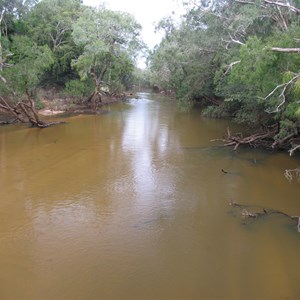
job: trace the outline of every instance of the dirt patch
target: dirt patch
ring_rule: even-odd
[[[55,110],[47,108],[43,109],[42,109],[38,111],[40,115],[45,116],[51,116],[61,114],[66,112],[66,110]]]
[[[43,108],[38,110],[38,114],[42,116],[48,117],[55,116],[62,114],[100,114],[105,112],[105,109],[103,109],[103,106],[115,103],[124,101],[129,98],[133,98],[136,96],[132,93],[124,93],[117,96],[112,96],[102,95],[102,102],[97,104],[96,110],[92,109],[89,105],[79,103],[77,99],[59,97],[59,94],[55,92],[55,88],[51,90],[47,91],[40,90],[39,93],[40,102],[42,103]],[[16,121],[14,117],[8,113],[0,110],[0,125],[9,124]]]

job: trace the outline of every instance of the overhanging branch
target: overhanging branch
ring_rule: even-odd
[[[282,88],[282,90],[279,96],[279,97],[281,100],[280,104],[272,111],[268,111],[268,113],[274,113],[279,112],[280,107],[284,104],[286,100],[285,95],[286,89],[294,82],[300,77],[300,74],[294,74],[294,76],[292,79],[285,83],[279,85],[274,88],[264,99],[265,100],[266,100],[272,96],[273,96],[276,91]]]
[[[300,48],[284,48],[276,47],[272,47],[271,50],[274,51],[278,52],[291,53],[300,53]]]
[[[298,14],[300,14],[300,9],[297,8],[289,4],[291,3],[287,2],[289,3],[284,3],[276,1],[264,0],[264,2],[269,4],[278,6],[287,8],[292,11]]]
[[[224,74],[225,75],[231,71],[233,66],[241,62],[240,60],[236,61],[235,61],[231,63],[228,65],[226,70]]]

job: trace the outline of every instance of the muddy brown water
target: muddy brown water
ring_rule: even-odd
[[[230,200],[254,206],[254,209],[270,208],[280,210],[292,215],[300,215],[300,183],[287,181],[283,175],[285,169],[300,166],[300,160],[285,153],[269,153],[257,150],[239,149],[236,153],[209,141],[223,135],[230,122],[202,118],[198,110],[181,114],[170,100],[148,94],[141,94],[139,99],[106,107],[107,114],[92,116],[85,115],[68,118],[68,123],[41,130],[21,125],[0,127],[0,299],[188,299],[300,299],[300,236],[294,223],[283,216],[274,215],[260,220],[244,222],[238,211],[228,205]],[[222,174],[221,169],[228,170],[230,174]]]

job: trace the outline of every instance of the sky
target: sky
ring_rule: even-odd
[[[120,11],[128,12],[135,16],[135,19],[143,26],[142,37],[143,41],[147,44],[148,47],[152,49],[155,45],[159,43],[162,37],[162,34],[155,34],[154,32],[155,24],[161,19],[166,16],[172,15],[179,17],[184,11],[181,4],[181,0],[108,0],[104,1],[98,0],[82,0],[85,5],[93,6],[97,7],[101,3],[105,2],[107,8]]]

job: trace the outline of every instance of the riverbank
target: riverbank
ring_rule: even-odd
[[[67,97],[69,98],[62,98],[56,97],[52,100],[44,99],[42,101],[44,108],[39,110],[38,113],[43,116],[49,116],[62,114],[67,113],[74,113],[72,114],[81,113],[101,113],[101,108],[106,105],[123,101],[129,97],[133,97],[135,95],[129,92],[127,93],[123,93],[119,95],[115,96],[103,95],[101,97],[101,102],[98,102],[95,110],[89,105],[83,101],[78,101],[78,99]]]
[[[40,116],[48,117],[60,115],[65,114],[100,114],[103,112],[102,107],[110,104],[119,102],[124,101],[131,97],[137,97],[134,93],[130,92],[119,94],[121,95],[114,96],[102,95],[102,101],[98,103],[96,109],[93,109],[82,101],[79,101],[78,99],[70,97],[60,97],[57,95],[48,95],[50,94],[45,92],[38,96],[40,99],[37,106],[41,108],[36,110]],[[16,122],[12,114],[6,111],[0,109],[0,125],[4,125],[9,124]]]

